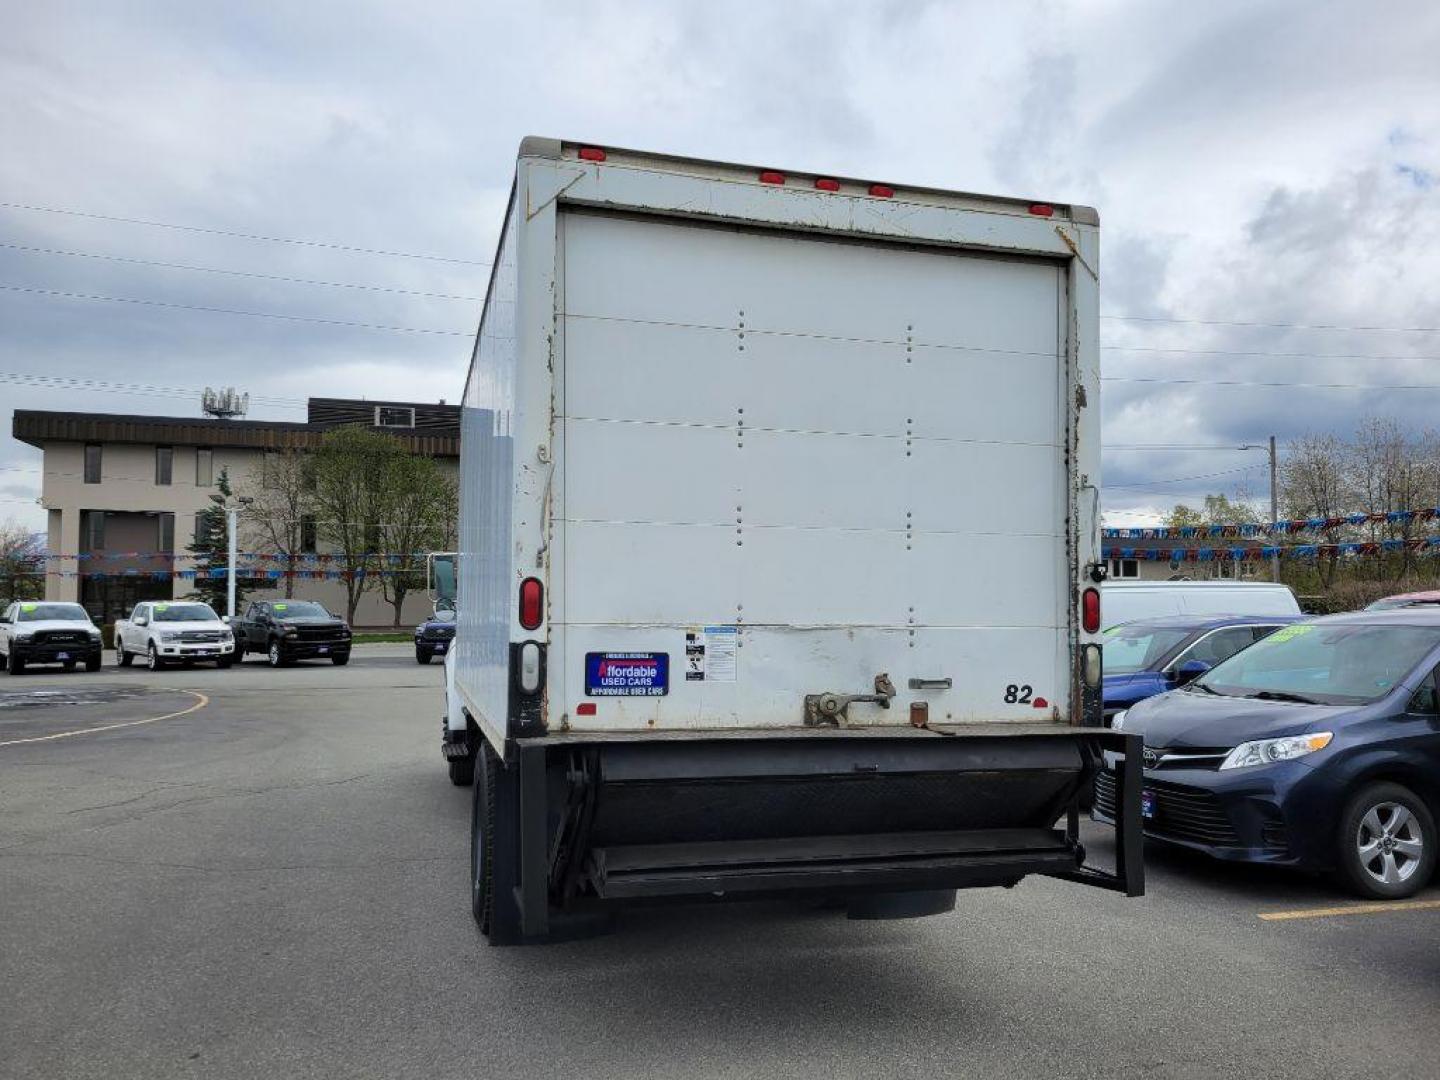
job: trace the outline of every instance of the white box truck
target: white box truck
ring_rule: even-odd
[[[959,887],[1007,885],[1039,873],[1141,894],[1139,745],[1101,726],[1097,216],[1092,210],[530,138],[523,141],[463,399],[458,620],[443,748],[457,783],[474,781],[472,911],[492,943],[546,940],[624,903],[795,896],[841,902],[859,917],[946,911]],[[1077,830],[1080,797],[1107,748],[1124,761],[1115,868],[1088,866]]]

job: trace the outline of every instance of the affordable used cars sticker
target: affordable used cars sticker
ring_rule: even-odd
[[[587,653],[585,659],[585,696],[665,696],[668,692],[669,657],[666,653],[618,652],[614,653]]]
[[[1312,632],[1314,628],[1308,625],[1298,624],[1281,628],[1262,640],[1281,642]]]

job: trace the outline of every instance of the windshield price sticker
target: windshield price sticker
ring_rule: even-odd
[[[1284,627],[1270,635],[1267,640],[1279,643],[1312,632],[1312,626],[1298,624]]]
[[[668,653],[587,653],[585,660],[585,696],[665,696],[668,692],[669,657]]]

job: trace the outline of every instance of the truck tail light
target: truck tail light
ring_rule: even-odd
[[[837,180],[829,178],[817,178],[814,183],[816,189],[832,192],[838,192],[841,186]]]
[[[887,185],[877,183],[870,186],[869,193],[872,197],[883,198],[891,198],[895,195],[893,188]]]
[[[527,630],[537,630],[543,620],[543,586],[539,579],[531,577],[523,580],[520,586],[519,601],[519,620],[522,627]]]
[[[1087,588],[1084,592],[1082,598],[1082,628],[1087,633],[1098,633],[1100,629],[1101,618],[1099,589],[1093,588]]]
[[[771,170],[760,171],[759,178],[760,182],[768,184],[783,185],[786,179],[783,173]]]
[[[1036,203],[1029,206],[1028,211],[1031,215],[1045,217],[1052,217],[1054,213],[1054,208],[1047,204]]]
[[[603,149],[595,147],[583,147],[578,150],[577,156],[582,160],[601,162],[606,161],[606,154]]]

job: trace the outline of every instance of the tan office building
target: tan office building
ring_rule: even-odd
[[[327,430],[358,424],[396,436],[413,452],[433,456],[449,471],[458,470],[460,408],[445,404],[310,398],[305,423],[23,410],[14,412],[13,436],[43,451],[41,501],[48,513],[46,599],[80,601],[95,616],[111,622],[142,600],[177,599],[193,590],[194,559],[186,552],[195,535],[197,515],[211,508],[216,479],[225,468],[237,493],[252,487],[266,452],[313,449]],[[312,569],[294,581],[294,596],[319,601],[342,615],[345,609],[344,582],[315,576]],[[356,613],[356,626],[386,626],[393,621],[393,609],[377,591],[365,594]],[[402,624],[416,623],[431,610],[427,596],[419,592],[406,598]],[[265,544],[242,526],[239,541],[242,551],[260,551]],[[251,599],[279,595],[283,589],[245,586]],[[314,558],[299,565],[322,568],[328,565],[312,541],[306,544]]]

